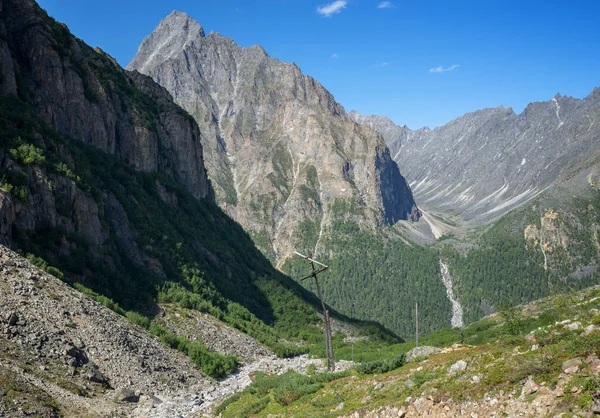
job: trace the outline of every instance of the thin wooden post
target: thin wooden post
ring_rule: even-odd
[[[418,323],[418,302],[416,302],[415,316],[416,320],[416,347],[418,347],[419,330]]]

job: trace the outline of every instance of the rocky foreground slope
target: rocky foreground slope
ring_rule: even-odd
[[[531,200],[571,173],[582,169],[597,160],[600,146],[600,89],[596,89],[582,100],[558,94],[549,101],[529,104],[519,115],[510,108],[501,107],[468,113],[432,131],[426,128],[415,131],[395,125],[389,119],[376,116],[363,116],[351,111],[350,116],[357,122],[374,128],[383,134],[395,160],[400,166],[412,189],[419,206],[447,217],[455,217],[471,226],[484,224]]]
[[[322,366],[322,360],[310,360],[305,356],[292,359],[278,359],[271,352],[240,332],[208,317],[198,320],[194,311],[175,313],[172,307],[164,307],[162,323],[182,324],[182,313],[189,321],[185,331],[179,332],[187,338],[196,339],[200,335],[209,337],[206,344],[224,354],[235,354],[243,361],[239,371],[225,380],[217,381],[202,374],[188,357],[168,347],[139,327],[40,269],[7,248],[0,246],[0,294],[1,298],[0,337],[0,415],[4,417],[39,416],[51,417],[66,416],[138,416],[153,417],[210,415],[216,401],[245,388],[250,382],[250,375],[258,371],[279,374],[291,369],[304,372],[311,363],[319,370]],[[348,367],[348,363],[341,362],[338,367]]]
[[[172,94],[175,101],[190,113],[200,125],[209,176],[215,187],[218,204],[251,233],[264,251],[279,264],[299,248],[305,251],[318,252],[319,237],[327,234],[332,220],[336,215],[331,206],[337,201],[355,201],[361,210],[357,217],[361,224],[368,226],[391,224],[403,219],[418,220],[419,214],[410,191],[380,136],[370,129],[354,124],[329,92],[315,80],[302,74],[297,65],[282,62],[270,57],[259,45],[243,49],[232,40],[214,32],[205,35],[201,25],[184,13],[174,12],[161,22],[140,46],[137,54],[127,68],[149,75]]]

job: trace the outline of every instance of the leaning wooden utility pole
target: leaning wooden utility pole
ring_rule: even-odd
[[[323,299],[317,276],[320,273],[328,269],[329,267],[315,260],[308,256],[295,252],[299,256],[309,261],[313,270],[311,274],[301,279],[301,281],[305,280],[309,278],[314,278],[317,290],[317,293],[321,303],[324,317],[325,327],[325,340],[326,344],[327,366],[328,371],[335,371],[335,363],[331,332],[331,326],[329,314]],[[318,270],[315,266],[315,264],[321,266]]]

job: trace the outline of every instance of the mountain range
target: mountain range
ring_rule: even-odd
[[[184,13],[173,12],[143,41],[128,68],[148,75],[170,92],[176,102],[195,118],[202,130],[208,175],[215,187],[217,204],[249,232],[255,244],[278,268],[296,277],[302,276],[301,265],[292,256],[294,250],[316,255],[333,267],[322,288],[327,301],[348,315],[380,321],[403,335],[412,335],[413,307],[417,301],[428,311],[422,325],[428,331],[449,323],[456,312],[463,311],[469,321],[477,318],[505,301],[522,302],[548,294],[553,286],[589,284],[597,259],[577,259],[576,246],[564,247],[569,256],[552,254],[543,247],[559,239],[553,233],[543,245],[527,247],[525,229],[542,231],[545,213],[510,228],[510,244],[500,244],[497,224],[510,212],[539,200],[547,212],[554,201],[565,205],[569,198],[556,196],[557,186],[576,176],[594,175],[598,142],[598,89],[583,101],[558,95],[547,103],[532,103],[520,115],[502,107],[469,113],[435,130],[425,128],[415,131],[394,124],[388,118],[347,113],[324,88],[294,65],[274,60],[259,46],[243,48],[217,33],[205,34],[200,24]],[[580,219],[569,206],[570,221],[564,222],[587,236],[586,245],[592,245],[594,222]],[[593,198],[595,188],[574,179],[580,197]],[[471,250],[488,251],[494,255],[484,268]],[[511,246],[511,257],[498,251],[498,245]],[[438,255],[441,250],[455,261],[450,265]],[[585,278],[571,283],[571,273]],[[507,264],[515,266],[511,278],[502,273],[513,270]],[[489,236],[497,237],[488,246]],[[447,270],[449,279],[441,281]]]
[[[598,119],[600,104],[600,89],[596,89],[585,98],[580,100],[558,94],[549,101],[529,104],[520,115],[508,108],[485,109],[469,113],[433,130],[425,128],[414,131],[394,124],[389,119],[375,116],[366,117],[350,111],[350,117],[358,123],[372,127],[383,135],[395,160],[408,180],[419,207],[429,211],[457,216],[461,223],[474,226],[488,223],[536,197],[569,175],[596,161],[600,130]]]
[[[582,100],[558,96],[548,102],[531,104],[519,115],[503,107],[469,113],[440,128],[412,131],[383,117],[365,117],[345,110],[316,80],[302,74],[298,66],[273,59],[259,46],[244,48],[216,33],[205,34],[200,24],[184,13],[173,12],[143,41],[127,72],[120,69],[109,55],[72,37],[66,27],[38,14],[33,3],[26,2],[5,10],[2,93],[17,97],[62,136],[79,139],[82,144],[100,150],[148,178],[131,181],[132,172],[99,172],[80,160],[81,153],[41,141],[38,133],[5,130],[7,148],[3,168],[7,191],[20,199],[3,199],[3,240],[43,257],[53,265],[68,265],[67,270],[127,305],[141,283],[133,277],[119,282],[109,273],[133,265],[148,268],[159,284],[198,258],[198,247],[207,264],[198,267],[220,291],[259,314],[268,301],[253,290],[240,293],[228,278],[245,281],[246,273],[233,274],[227,244],[218,251],[189,234],[185,262],[180,262],[170,248],[186,242],[167,231],[184,231],[163,221],[170,210],[182,210],[182,198],[172,188],[181,184],[199,202],[214,202],[250,235],[243,245],[256,246],[277,269],[297,279],[306,275],[305,261],[293,257],[294,251],[314,255],[331,267],[322,285],[326,302],[347,316],[380,322],[405,337],[412,335],[415,303],[421,305],[423,333],[457,322],[461,312],[465,321],[473,321],[505,302],[518,303],[541,297],[561,286],[586,286],[594,281],[597,262],[595,209],[584,213],[585,203],[595,200],[598,89]],[[38,149],[58,157],[43,158],[47,174],[35,176],[25,161]],[[167,206],[156,225],[155,198]],[[40,231],[55,237],[42,246],[37,242]],[[33,51],[40,51],[52,65],[42,65]],[[231,240],[231,234],[218,233],[221,239]],[[315,284],[302,282],[312,292]]]

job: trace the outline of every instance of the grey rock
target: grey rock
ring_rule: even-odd
[[[448,370],[448,374],[456,374],[466,370],[467,366],[467,362],[463,360],[459,360],[451,366]]]
[[[412,362],[415,358],[422,357],[428,357],[434,354],[438,353],[442,351],[440,348],[431,346],[423,346],[417,347],[412,349],[406,353],[406,362]]]
[[[113,399],[117,402],[125,402],[134,403],[139,401],[139,395],[135,395],[137,394],[132,390],[127,388],[119,388],[114,391]]]
[[[583,362],[581,358],[577,357],[563,362],[561,365],[561,370],[566,374],[570,374],[577,373],[579,370],[579,365],[580,367],[583,363]]]
[[[525,383],[523,387],[521,392],[522,396],[524,396],[529,395],[538,391],[539,390],[539,386],[531,376],[530,376]]]
[[[69,357],[73,363],[73,366],[79,367],[89,362],[89,359],[84,351],[76,347],[71,347],[63,350],[63,355]]]
[[[9,193],[0,190],[0,242],[7,244],[12,233],[12,226],[16,218],[15,208]]]
[[[85,374],[85,378],[90,381],[104,385],[109,385],[109,379],[99,370],[97,366],[93,365],[95,366],[90,367]]]
[[[9,317],[7,322],[9,326],[15,326],[19,320],[19,317],[17,313],[12,313]]]
[[[415,386],[415,382],[413,380],[409,379],[408,379],[404,381],[403,384],[405,387],[410,389],[411,388]]]

